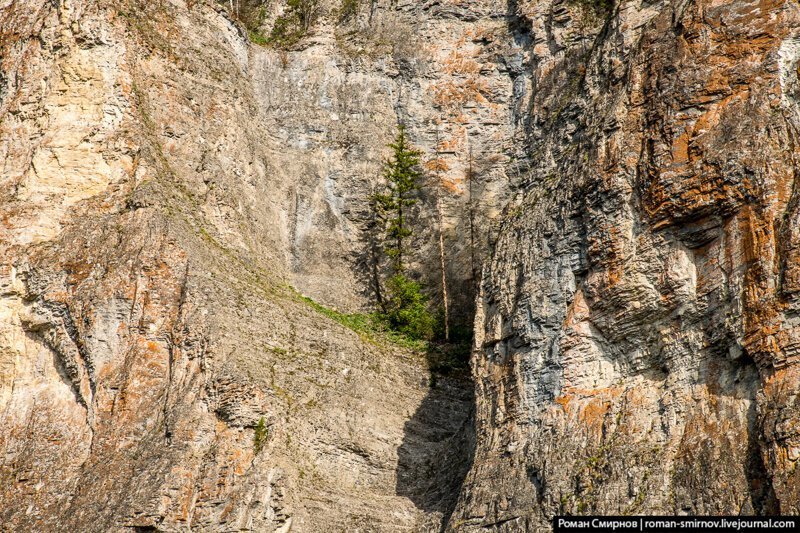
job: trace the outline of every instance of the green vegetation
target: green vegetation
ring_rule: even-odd
[[[377,344],[383,341],[406,348],[421,351],[427,349],[427,344],[423,341],[407,336],[401,332],[390,329],[381,313],[362,313],[346,314],[326,307],[310,298],[298,295],[300,299],[316,311],[361,335],[369,341]]]
[[[425,352],[431,374],[431,386],[436,387],[437,377],[466,373],[469,368],[469,358],[473,334],[469,328],[456,329],[452,342],[442,342],[416,337],[393,328],[384,314],[379,312],[369,314],[361,313],[347,314],[328,308],[310,298],[295,293],[297,297],[315,311],[333,320],[357,333],[367,342],[379,345],[390,344],[419,352]],[[431,319],[430,325],[434,330],[434,338],[441,338],[440,331],[442,325],[437,317]],[[425,320],[416,319],[409,321],[413,324],[428,326]]]
[[[285,13],[276,19],[269,39],[269,43],[280,47],[288,47],[294,45],[307,34],[311,27],[318,17],[320,9],[319,0],[288,0]]]
[[[359,334],[364,341],[376,344],[389,343],[426,354],[432,376],[431,382],[434,387],[437,375],[460,374],[467,370],[472,338],[472,330],[468,319],[447,333],[444,310],[433,314],[425,286],[407,271],[407,263],[411,258],[414,217],[418,214],[417,202],[424,197],[420,192],[423,175],[420,166],[422,152],[412,148],[404,127],[400,126],[393,142],[389,146],[393,153],[383,166],[384,189],[371,197],[372,220],[368,275],[376,296],[377,310],[372,313],[344,313],[327,307],[294,291],[295,296],[315,311]]]
[[[243,24],[247,31],[248,36],[251,42],[263,46],[268,44],[268,38],[262,34],[262,28],[267,18],[268,12],[268,8],[272,0],[217,0],[218,3],[228,7],[230,14]]]
[[[388,145],[393,151],[392,157],[384,163],[383,174],[387,184],[385,192],[373,195],[372,204],[380,232],[380,249],[391,264],[391,274],[386,283],[386,297],[379,297],[380,312],[378,317],[392,330],[414,340],[428,340],[433,337],[435,320],[428,309],[427,298],[420,284],[406,276],[404,259],[408,254],[408,240],[413,234],[408,219],[411,208],[418,202],[415,196],[419,191],[422,174],[420,167],[421,152],[412,148],[409,143],[404,126],[400,125],[394,142]]]
[[[372,320],[371,315],[365,314],[346,314],[326,307],[310,298],[303,296],[299,296],[301,300],[308,304],[311,308],[323,315],[337,322],[354,331],[361,333],[366,333],[372,330]]]
[[[427,305],[427,297],[423,294],[421,285],[401,274],[396,274],[388,280],[387,285],[388,298],[382,316],[389,328],[402,334],[409,338],[419,340],[432,338],[434,333],[434,318],[428,310]]]
[[[217,0],[218,3],[228,7],[230,14],[245,26],[250,41],[258,45],[264,46],[271,45],[280,48],[287,48],[297,43],[307,34],[319,16],[320,10],[320,0],[287,0],[286,9],[274,22],[271,32],[267,36],[263,32],[273,0]],[[358,8],[358,0],[351,6],[354,0],[346,0],[345,3],[348,11]]]
[[[419,182],[422,177],[420,169],[420,151],[412,149],[409,145],[404,126],[400,125],[394,143],[388,144],[393,150],[393,155],[384,165],[384,176],[388,185],[387,192],[374,195],[374,203],[377,210],[378,218],[384,223],[385,241],[390,244],[384,247],[384,253],[394,261],[394,270],[396,274],[402,273],[404,269],[403,256],[405,252],[404,241],[411,236],[413,232],[408,226],[407,214],[409,209],[418,202],[413,196],[420,188]]]
[[[235,4],[238,9],[236,14],[251,34],[257,33],[266,20],[269,5],[271,0],[241,0]]]
[[[268,430],[264,417],[262,416],[255,427],[254,432],[253,444],[254,446],[254,454],[258,455],[263,448],[267,441],[268,435]]]
[[[571,4],[576,5],[587,15],[600,21],[607,18],[613,11],[614,5],[614,0],[568,0]]]
[[[248,29],[248,37],[251,42],[257,45],[262,46],[267,46],[269,43],[269,39],[265,36],[258,30]]]

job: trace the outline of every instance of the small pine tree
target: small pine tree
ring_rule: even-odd
[[[393,155],[384,165],[384,176],[388,184],[388,193],[375,195],[375,204],[380,216],[386,224],[386,239],[390,244],[386,247],[385,252],[393,261],[395,274],[403,273],[404,268],[403,258],[405,254],[404,240],[411,236],[412,232],[408,225],[407,217],[409,208],[417,202],[412,196],[420,187],[419,182],[422,176],[419,169],[421,152],[412,149],[408,142],[404,126],[400,125],[394,142],[389,145],[393,151]]]
[[[430,339],[433,334],[434,319],[427,308],[427,299],[420,284],[406,277],[404,259],[407,254],[407,240],[413,233],[409,226],[409,209],[418,202],[413,196],[419,190],[422,177],[420,166],[421,153],[410,146],[404,126],[400,125],[394,141],[389,146],[393,151],[391,158],[384,163],[384,174],[387,184],[387,192],[373,196],[373,204],[378,224],[383,230],[383,250],[392,263],[393,275],[387,280],[385,298],[379,290],[376,291],[383,311],[382,317],[391,329],[414,339]]]

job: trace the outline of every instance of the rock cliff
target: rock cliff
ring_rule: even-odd
[[[749,514],[798,512],[798,427],[797,306],[794,288],[798,103],[798,5],[794,2],[596,2],[600,24],[586,23],[586,2],[526,2],[518,7],[531,21],[534,89],[529,128],[534,165],[523,193],[510,206],[483,281],[476,328],[477,453],[459,503],[457,524],[466,530],[490,527],[500,531],[539,530],[557,513]]]
[[[253,45],[236,3],[205,0],[0,0],[0,522],[4,529],[54,531],[335,531],[542,530],[557,513],[800,513],[798,370],[798,201],[794,190],[800,62],[800,6],[792,0],[537,0],[323,1],[307,34],[290,47]],[[476,324],[471,381],[459,375],[437,376],[424,352],[358,326],[348,313],[370,308],[369,198],[381,181],[381,163],[398,122],[424,153],[428,177],[417,205],[413,271],[439,300],[438,204],[455,322]],[[274,0],[261,29],[267,31],[286,3]]]

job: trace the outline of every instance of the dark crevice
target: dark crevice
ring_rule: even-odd
[[[475,448],[474,386],[471,380],[465,375],[453,376],[437,376],[413,416],[404,425],[404,440],[398,450],[396,493],[409,498],[417,508],[427,513],[441,516],[439,526],[441,531],[445,530],[456,505],[464,481],[473,463]]]
[[[752,401],[748,411],[748,421],[749,425],[748,438],[748,453],[745,473],[748,483],[748,491],[752,508],[748,514],[763,515],[775,515],[779,513],[779,508],[772,484],[771,477],[767,471],[761,451],[761,444],[758,438],[760,431],[757,421],[756,402]]]

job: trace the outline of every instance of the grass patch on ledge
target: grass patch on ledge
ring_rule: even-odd
[[[429,348],[429,341],[413,339],[390,329],[376,313],[359,313],[347,314],[327,307],[306,296],[302,295],[292,288],[292,292],[296,295],[298,299],[317,312],[333,320],[357,333],[367,340],[375,344],[392,344],[403,348],[423,352]]]
[[[257,45],[262,46],[268,46],[270,42],[268,37],[264,35],[258,30],[248,29],[248,37],[251,42]]]

